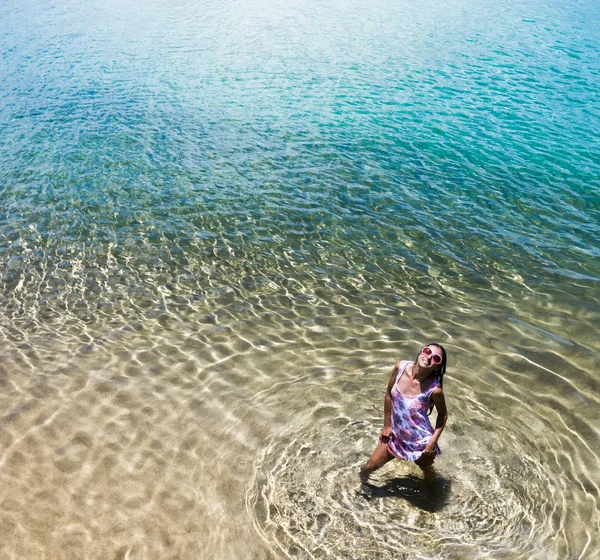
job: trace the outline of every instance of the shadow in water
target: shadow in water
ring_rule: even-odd
[[[386,481],[384,485],[376,485],[369,483],[362,484],[363,495],[370,499],[394,497],[403,498],[415,506],[423,510],[430,512],[436,512],[440,510],[448,503],[451,489],[451,481],[436,474],[430,478],[424,478],[410,475],[394,478]]]

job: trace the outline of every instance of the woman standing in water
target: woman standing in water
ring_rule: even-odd
[[[384,425],[379,439],[379,443],[366,465],[361,470],[361,482],[367,482],[369,475],[394,458],[415,462],[424,472],[430,469],[436,456],[441,453],[437,443],[447,421],[447,412],[442,385],[447,362],[445,349],[440,345],[433,343],[426,346],[419,352],[416,361],[401,361],[396,364],[389,379],[385,397],[384,412]],[[434,406],[437,412],[437,422],[434,430],[428,417]]]

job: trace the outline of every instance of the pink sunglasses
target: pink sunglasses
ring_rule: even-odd
[[[426,346],[420,351],[426,356],[431,356],[432,362],[437,365],[441,364],[442,362],[442,356],[433,352],[430,348]]]

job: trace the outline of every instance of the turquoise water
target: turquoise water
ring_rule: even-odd
[[[593,2],[373,2],[340,1],[110,2],[35,1],[22,5],[11,0],[0,5],[0,335],[0,419],[4,432],[0,441],[0,530],[5,554],[23,557],[72,557],[84,551],[91,557],[311,557],[558,558],[593,558],[600,554],[598,320],[600,309],[600,151],[596,138],[600,123],[600,10]],[[351,478],[372,449],[381,425],[382,396],[390,367],[400,358],[410,359],[431,338],[444,343],[450,356],[447,389],[451,419],[443,438],[439,472],[443,498],[427,498],[409,465],[389,466],[380,484],[401,480],[387,499],[368,502],[353,493]]]

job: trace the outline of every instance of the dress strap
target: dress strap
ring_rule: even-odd
[[[439,379],[435,378],[428,390],[427,389],[426,393],[429,398],[431,394],[436,388],[440,387]]]
[[[396,377],[394,386],[396,386],[398,382],[398,381],[402,375],[406,366],[409,362],[410,361],[404,361],[404,360],[400,362],[400,365],[398,369],[398,373]]]

